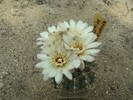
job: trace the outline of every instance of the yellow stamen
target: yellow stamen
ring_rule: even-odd
[[[76,41],[72,43],[71,47],[75,50],[77,55],[79,56],[84,54],[83,45],[82,43]]]
[[[60,52],[56,52],[56,53],[52,58],[52,63],[56,65],[58,67],[63,67],[67,62],[67,58],[65,54]]]

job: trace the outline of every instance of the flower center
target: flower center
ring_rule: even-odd
[[[84,51],[83,48],[83,44],[79,42],[75,41],[76,42],[73,42],[71,46],[75,51],[78,56],[83,55]]]
[[[61,53],[57,52],[52,58],[52,60],[53,64],[54,64],[58,67],[62,67],[67,63],[67,59],[65,54],[63,53]]]
[[[74,42],[73,44],[72,42],[72,47],[77,49],[82,50],[83,48],[83,44],[78,42]]]
[[[83,46],[84,48],[83,43],[76,41],[74,42],[73,42],[71,46],[78,56],[85,54],[84,53]]]
[[[58,57],[55,59],[57,63],[63,63],[63,61],[64,61],[62,57]]]

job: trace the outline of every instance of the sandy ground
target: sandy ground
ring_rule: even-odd
[[[103,42],[102,51],[97,58],[96,62],[97,64],[97,69],[96,71],[97,77],[93,85],[89,89],[88,100],[133,100],[133,0],[0,0],[0,100],[55,100],[54,89],[48,82],[43,81],[43,77],[40,70],[35,68],[34,66],[38,61],[35,55],[39,52],[39,48],[36,45],[36,39],[39,35],[39,33],[45,31],[48,26],[57,24],[57,23],[65,20],[67,21],[71,19],[78,20],[82,20],[92,25],[92,20],[95,13],[99,13],[104,16],[107,20],[107,25],[102,35],[99,40]]]

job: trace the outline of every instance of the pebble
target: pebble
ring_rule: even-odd
[[[0,90],[4,85],[0,80]]]
[[[106,95],[107,94],[110,92],[106,91]]]
[[[21,4],[22,8],[27,7],[29,3],[28,1],[23,1]]]
[[[21,11],[18,9],[13,8],[12,10],[11,8],[11,12],[12,16],[21,16],[23,14],[22,11]]]
[[[130,68],[126,68],[127,72],[129,69]]]
[[[0,75],[0,79],[3,79],[3,77],[4,76]]]

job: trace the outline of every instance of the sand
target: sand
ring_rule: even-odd
[[[99,39],[103,44],[101,48],[101,53],[96,58],[97,69],[96,70],[96,78],[93,84],[89,89],[88,100],[133,100],[133,16],[133,0],[0,0],[0,85],[0,100],[55,100],[56,96],[53,91],[55,90],[49,81],[44,81],[40,70],[34,67],[37,62],[40,61],[36,58],[36,54],[39,52],[39,48],[36,45],[36,40],[40,32],[46,31],[48,26],[55,25],[59,22],[66,21],[73,19],[77,21],[82,20],[87,23],[91,25],[92,24],[92,20],[95,14],[99,13],[107,19],[107,25]]]

